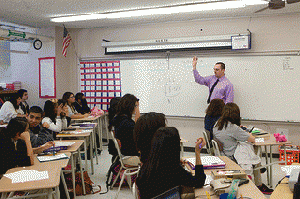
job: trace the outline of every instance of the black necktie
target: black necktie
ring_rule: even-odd
[[[215,87],[219,81],[219,79],[217,79],[217,80],[213,85],[210,90],[209,96],[207,101],[208,105],[210,103],[210,99],[213,91]]]

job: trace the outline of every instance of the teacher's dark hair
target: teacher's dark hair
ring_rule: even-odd
[[[213,117],[217,116],[221,116],[223,111],[223,109],[225,105],[224,101],[221,99],[212,99],[207,109],[206,110],[206,114]]]
[[[160,175],[164,175],[169,176],[170,174],[174,175],[174,170],[175,172],[179,166],[180,168],[180,137],[178,131],[175,127],[160,127],[155,133],[152,140],[151,144],[151,148],[147,162],[143,163],[137,181],[139,181],[139,179],[143,179],[144,182],[155,180],[155,176]]]
[[[242,125],[241,124],[240,110],[237,104],[233,103],[227,103],[224,107],[223,113],[219,120],[218,120],[216,125],[218,128],[218,130],[222,130],[225,126],[226,129],[228,125],[228,122],[232,122],[230,123],[235,124],[238,126]]]
[[[141,158],[140,158],[143,163],[147,161],[149,153],[150,153],[151,145],[151,141],[153,137],[155,132],[161,127],[165,127],[166,125],[166,119],[164,113],[159,113],[151,112],[149,113],[143,114],[137,121],[134,128],[134,134],[133,134],[137,149],[140,153],[141,154]]]
[[[218,65],[221,65],[221,69],[225,69],[225,64],[222,62],[218,62],[214,65],[220,64]]]
[[[138,99],[133,95],[131,94],[125,94],[121,99],[119,102],[118,108],[117,115],[126,115],[130,118],[132,118],[132,115],[135,108],[135,103],[140,100]]]

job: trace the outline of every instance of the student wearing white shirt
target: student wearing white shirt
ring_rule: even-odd
[[[74,106],[73,105],[74,101],[75,103],[75,98],[73,93],[69,92],[65,92],[62,98],[62,99],[66,101],[68,106],[68,117],[70,117],[72,119],[79,119],[84,118],[89,116],[89,114],[83,114],[79,113],[76,111]]]
[[[16,95],[12,96],[10,100],[5,102],[2,106],[0,110],[0,124],[7,123],[13,118],[17,117],[24,117],[25,115],[18,113],[17,110],[19,109],[19,105],[21,101],[21,97],[19,95],[15,94]]]
[[[65,102],[61,100],[55,100],[58,102],[54,102],[52,101],[48,100],[45,102],[44,111],[45,116],[42,121],[42,125],[46,128],[47,128],[55,132],[59,132],[63,129],[67,128],[67,123],[66,114],[65,112],[67,107]],[[65,105],[65,110],[64,108]]]

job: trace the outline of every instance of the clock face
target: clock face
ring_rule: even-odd
[[[36,39],[33,43],[33,47],[37,50],[41,49],[42,45],[42,42],[38,39]]]

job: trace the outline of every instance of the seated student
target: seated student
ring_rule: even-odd
[[[115,97],[110,100],[110,105],[108,111],[108,122],[109,120],[108,129],[110,131],[112,131],[112,127],[113,127],[112,123],[113,119],[115,116],[117,112],[117,110],[118,104],[121,98],[119,97]],[[111,153],[112,157],[112,163],[118,155],[118,153],[115,147],[114,142],[110,139],[109,138],[108,149],[110,155]]]
[[[224,101],[221,99],[212,99],[210,103],[207,109],[206,108],[206,113],[204,121],[205,125],[205,130],[209,132],[208,137],[209,135],[209,140],[210,142],[213,138],[213,128],[217,120],[221,117],[223,109],[225,105]]]
[[[238,142],[248,142],[255,143],[255,138],[252,134],[245,131],[240,127],[241,125],[240,108],[234,103],[227,103],[224,107],[222,115],[218,121],[213,129],[213,134],[223,146],[223,153],[232,160],[236,162],[235,157],[234,159],[234,154],[238,145]],[[255,183],[263,193],[268,194],[274,190],[268,188],[263,182],[262,184],[260,171],[256,171],[258,172],[254,172],[254,177]]]
[[[28,114],[29,108],[29,106],[27,102],[26,101],[28,98],[28,94],[27,90],[23,89],[19,89],[21,90],[18,90],[17,94],[21,97],[20,108],[22,112],[20,113],[23,114]]]
[[[54,139],[55,134],[52,131],[45,128],[41,125],[41,123],[43,115],[43,111],[40,107],[36,106],[32,106],[29,110],[29,113],[26,117],[28,121],[29,125],[30,135],[30,140],[33,148],[34,147],[40,147],[40,146],[45,144],[45,143],[53,141]]]
[[[79,119],[84,118],[89,116],[89,114],[88,113],[84,114],[79,113],[76,111],[74,106],[73,105],[75,101],[75,98],[73,93],[69,92],[65,92],[62,98],[63,100],[67,102],[68,110],[68,115],[66,115],[72,119]]]
[[[121,153],[126,156],[138,156],[139,154],[136,148],[136,147],[133,136],[133,132],[135,123],[136,122],[132,120],[132,116],[135,112],[135,120],[139,119],[140,114],[139,109],[139,101],[134,95],[130,94],[127,94],[123,96],[119,102],[117,114],[112,123],[115,129],[115,135],[116,139],[120,142]]]
[[[0,110],[0,123],[7,123],[13,118],[18,117],[24,117],[25,115],[18,113],[17,112],[18,108],[19,110],[19,105],[21,101],[21,97],[19,95],[15,94],[10,98],[10,100],[5,102],[2,106]]]
[[[159,113],[151,112],[149,113],[143,114],[137,121],[134,128],[134,138],[137,148],[137,149],[140,153],[140,158],[141,162],[145,163],[147,161],[149,153],[150,153],[151,145],[151,141],[155,132],[161,127],[165,127],[166,125],[166,119],[164,113]]]
[[[10,120],[6,128],[2,129],[0,133],[0,160],[1,164],[0,169],[0,175],[6,173],[6,171],[12,168],[20,166],[28,166],[33,165],[34,161],[33,156],[33,152],[30,140],[30,136],[28,130],[29,125],[25,118],[21,118],[17,117]]]
[[[83,93],[77,93],[75,96],[75,100],[74,104],[73,104],[77,112],[83,114],[87,113],[91,113],[91,112],[90,108],[89,108],[85,97]]]
[[[59,132],[63,129],[66,129],[67,127],[67,120],[65,116],[66,115],[64,112],[63,107],[66,106],[66,103],[61,100],[62,104],[61,102],[58,106],[58,100],[54,99],[56,100],[48,100],[45,102],[44,109],[44,117],[42,120],[42,125],[46,128],[58,133]]]
[[[178,186],[194,187],[198,188],[203,186],[206,178],[201,161],[200,154],[201,149],[206,144],[203,138],[198,138],[195,147],[196,164],[195,169],[195,177],[191,173],[185,170],[181,164],[180,159],[180,137],[178,131],[175,127],[160,127],[155,133],[151,142],[151,148],[147,162],[143,163],[137,179],[136,184],[140,194],[140,199],[145,199],[152,198],[159,195],[168,190]]]

